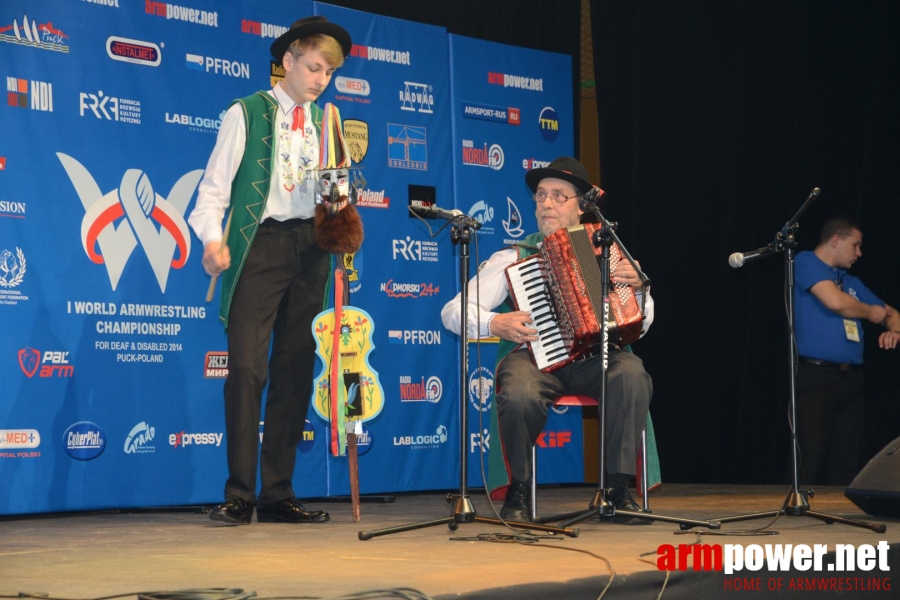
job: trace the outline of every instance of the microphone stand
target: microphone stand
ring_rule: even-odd
[[[850,519],[811,510],[807,497],[812,498],[815,494],[814,490],[799,490],[799,462],[797,436],[796,378],[797,368],[797,349],[794,328],[795,318],[794,295],[794,250],[796,245],[795,232],[799,228],[798,219],[821,193],[820,188],[814,188],[802,206],[777,234],[773,243],[776,251],[785,253],[785,279],[784,283],[787,301],[787,316],[789,328],[789,363],[790,367],[789,386],[789,403],[792,447],[792,487],[780,509],[772,511],[725,517],[717,520],[718,524],[784,515],[794,517],[807,516],[818,519],[828,524],[836,522],[872,530],[877,533],[884,533],[887,527],[883,524]]]
[[[598,206],[594,205],[589,209],[602,227],[593,233],[592,243],[595,248],[602,248],[599,260],[601,276],[601,291],[603,302],[603,316],[601,326],[602,353],[601,360],[600,395],[598,399],[599,427],[599,450],[598,487],[586,510],[571,512],[537,519],[539,523],[561,521],[560,527],[568,527],[595,516],[601,520],[610,519],[618,515],[641,519],[677,523],[683,531],[698,525],[713,529],[719,529],[718,523],[653,514],[649,509],[642,511],[618,510],[610,499],[611,488],[606,487],[605,459],[606,455],[605,426],[609,352],[608,348],[609,338],[610,292],[612,287],[610,277],[610,247],[616,243],[620,252],[636,270],[642,283],[642,289],[649,289],[650,279],[643,273],[615,233],[616,224],[608,222],[600,212]],[[642,294],[641,312],[644,313],[646,294]]]
[[[469,245],[475,230],[480,229],[481,224],[466,215],[454,216],[451,232],[451,240],[454,245],[459,244],[459,271],[461,287],[460,316],[460,362],[461,366],[459,388],[460,433],[459,440],[460,462],[460,486],[458,494],[447,494],[446,501],[452,505],[450,517],[370,531],[358,531],[358,539],[365,541],[374,537],[445,524],[454,532],[461,523],[469,523],[476,522],[502,526],[510,526],[574,537],[578,537],[580,530],[532,523],[522,523],[478,516],[468,494],[467,485],[468,468],[467,461],[468,410],[466,397],[467,391],[468,357],[467,338],[469,250]]]

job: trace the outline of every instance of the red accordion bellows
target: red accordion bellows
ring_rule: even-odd
[[[528,346],[536,365],[543,371],[550,372],[571,362],[589,351],[591,346],[601,342],[603,313],[600,270],[598,258],[603,249],[594,246],[591,240],[594,232],[603,226],[590,223],[560,230],[546,237],[539,252],[508,267],[506,273],[512,299],[518,310],[530,310],[541,339],[537,342],[529,342]],[[610,341],[621,346],[634,342],[640,337],[643,318],[632,287],[625,284],[613,284],[611,290],[609,328]],[[621,257],[617,244],[613,244],[610,250],[610,273],[614,272]]]

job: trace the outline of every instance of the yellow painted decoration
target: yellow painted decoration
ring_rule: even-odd
[[[369,353],[375,348],[372,338],[374,327],[374,320],[366,311],[350,306],[343,306],[339,338],[340,363],[339,371],[344,374],[345,382],[348,378],[355,380],[358,376],[362,415],[348,417],[348,420],[365,422],[377,416],[384,407],[384,393],[376,372],[369,363]],[[312,402],[315,411],[323,420],[331,422],[330,399],[330,368],[333,349],[332,343],[334,324],[334,310],[325,310],[313,320],[313,333],[317,345],[316,352],[322,364],[322,372],[315,378]]]

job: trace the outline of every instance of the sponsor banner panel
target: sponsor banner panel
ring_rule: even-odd
[[[463,209],[455,190],[461,180],[483,189],[514,165],[521,179],[523,160],[552,160],[544,146],[565,144],[571,111],[560,100],[540,100],[558,113],[559,138],[548,142],[538,126],[541,111],[527,102],[538,84],[521,79],[506,87],[488,82],[487,66],[479,76],[489,88],[512,95],[464,94],[474,109],[465,117],[451,87],[449,38],[443,29],[305,1],[262,6],[252,1],[183,0],[176,2],[25,0],[0,9],[0,80],[7,87],[0,118],[6,144],[0,151],[0,376],[0,478],[22,493],[0,498],[0,514],[210,503],[220,500],[227,472],[222,394],[228,367],[227,341],[218,318],[218,293],[209,305],[204,299],[209,280],[201,268],[202,246],[186,224],[224,113],[232,100],[269,87],[283,74],[270,58],[269,45],[297,19],[317,12],[348,27],[355,47],[320,103],[332,102],[341,109],[367,238],[360,251],[345,260],[351,283],[351,303],[370,314],[374,348],[369,359],[384,391],[384,406],[359,431],[362,491],[369,493],[452,488],[458,483],[459,339],[442,328],[439,309],[458,291],[458,257],[447,227],[432,237],[426,224],[408,214],[411,203],[460,208],[483,222],[482,243],[510,236],[529,230],[530,200],[515,188],[504,196],[469,194]],[[346,459],[329,457],[325,421],[310,410],[295,477],[298,495],[347,494]],[[527,156],[496,135],[494,129],[534,133]],[[543,90],[558,87],[541,73]],[[532,76],[504,66],[509,75]],[[428,222],[435,232],[444,222]]]
[[[480,260],[484,261],[495,251],[518,242],[537,230],[534,203],[523,179],[528,170],[545,166],[557,156],[574,155],[573,113],[570,57],[450,35],[450,58],[452,85],[451,110],[454,124],[452,156],[455,175],[454,207],[482,224],[478,232]],[[579,482],[583,480],[583,439],[580,411],[571,410],[562,415],[551,411],[544,434],[538,444],[538,483]],[[492,403],[496,350],[496,344],[481,344],[481,366],[476,363],[475,344],[470,344],[467,394],[470,425],[468,435],[469,485],[482,486],[480,449],[500,442],[490,439],[489,411],[497,409]]]
[[[493,444],[500,444],[499,440],[494,440],[491,434],[490,411],[496,410],[493,396],[495,381],[497,343],[489,342],[478,344],[470,340],[466,398],[468,409],[469,430],[467,434],[468,470],[468,486],[483,487],[482,464],[486,476],[488,461],[487,452]],[[537,484],[551,484],[581,482],[584,478],[584,441],[581,410],[577,408],[563,407],[549,410],[547,423],[537,443]]]
[[[452,154],[457,184],[455,188],[455,208],[480,221],[480,249],[484,258],[496,250],[519,241],[537,229],[531,193],[523,181],[527,170],[544,166],[558,156],[574,156],[573,104],[571,86],[571,57],[563,55],[507,46],[451,34],[452,112],[455,125]]]
[[[208,281],[200,266],[202,248],[186,223],[225,109],[233,99],[270,86],[269,44],[291,21],[271,23],[271,15],[312,14],[312,2],[289,3],[279,0],[264,12],[251,2],[222,3],[214,0],[167,2],[24,0],[0,10],[0,70],[7,93],[0,114],[5,139],[17,141],[0,150],[0,309],[5,334],[0,342],[0,376],[4,385],[0,412],[0,477],[23,492],[0,500],[0,514],[219,501],[226,473],[222,386],[227,367],[226,339],[218,322],[218,295],[210,305],[203,301]],[[324,481],[325,465],[319,464],[318,479]]]

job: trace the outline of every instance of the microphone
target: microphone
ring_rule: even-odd
[[[477,229],[481,229],[481,223],[473,219],[458,209],[447,210],[434,205],[430,206],[424,205],[409,205],[410,212],[424,219],[440,219],[449,221],[453,221],[464,217],[468,224]]]
[[[766,246],[749,252],[743,253],[737,252],[730,255],[728,260],[729,264],[732,268],[741,268],[746,262],[764,258],[773,254],[780,252],[780,249],[773,243]]]
[[[592,186],[592,189],[584,194],[579,202],[579,207],[582,212],[586,212],[593,209],[598,203],[605,192],[600,188],[596,186]]]

